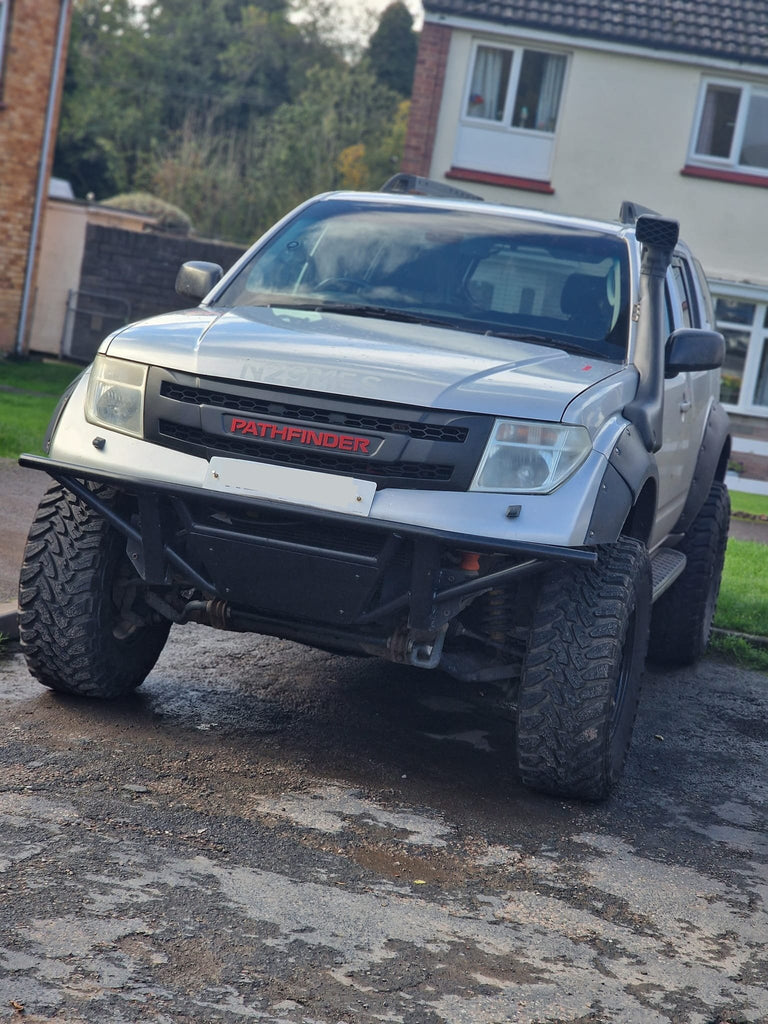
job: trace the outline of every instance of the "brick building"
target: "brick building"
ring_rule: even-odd
[[[30,308],[35,288],[37,253],[50,173],[64,72],[72,0],[0,0],[0,222],[2,229],[0,248],[0,353],[21,353],[25,348]]]

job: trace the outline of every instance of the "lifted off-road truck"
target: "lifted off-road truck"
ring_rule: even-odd
[[[521,779],[536,790],[588,799],[604,798],[620,775],[631,737],[645,657],[674,666],[694,662],[708,643],[723,561],[730,507],[724,480],[730,445],[728,421],[717,400],[724,339],[716,333],[705,278],[672,221],[626,203],[616,224],[484,203],[456,191],[400,175],[379,193],[334,193],[309,200],[267,232],[225,276],[213,263],[184,264],[176,289],[200,305],[125,327],[106,338],[93,362],[62,398],[46,438],[47,457],[22,456],[21,462],[54,478],[32,524],[20,579],[20,641],[33,676],[56,691],[115,698],[141,685],[164,646],[171,624],[193,621],[446,672],[470,684],[494,684],[516,712],[516,758]]]

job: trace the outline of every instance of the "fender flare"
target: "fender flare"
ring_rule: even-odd
[[[685,533],[700,511],[715,480],[724,480],[731,448],[730,424],[727,414],[719,403],[714,401],[703,434],[698,457],[692,480],[683,510],[673,530],[676,533]]]
[[[613,445],[593,509],[585,540],[586,544],[610,543],[617,540],[639,496],[648,482],[652,481],[654,488],[658,490],[658,471],[653,453],[649,452],[639,430],[635,426],[628,424]]]

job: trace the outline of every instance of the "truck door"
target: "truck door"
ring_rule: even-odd
[[[701,403],[705,408],[698,408],[694,396],[694,375],[684,372],[664,381],[663,445],[656,457],[659,473],[659,512],[652,542],[670,531],[680,514],[686,499],[698,452],[707,403]],[[699,326],[698,313],[687,267],[683,257],[676,254],[667,272],[666,283],[666,321],[664,343],[674,328]]]

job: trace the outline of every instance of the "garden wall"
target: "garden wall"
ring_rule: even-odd
[[[220,264],[226,272],[244,251],[243,247],[217,241],[150,231],[140,232],[89,224],[87,228],[78,291],[72,295],[67,315],[63,355],[78,361],[89,362],[105,335],[124,324],[160,313],[188,307],[194,303],[175,294],[175,280],[180,265],[187,260],[202,260]]]

